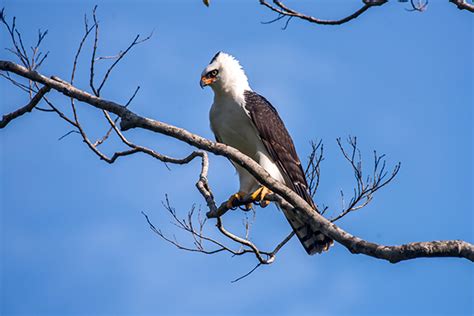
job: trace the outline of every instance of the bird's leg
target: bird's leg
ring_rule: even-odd
[[[259,204],[261,207],[265,207],[269,205],[270,203],[270,201],[266,200],[265,199],[266,196],[272,193],[267,187],[263,186],[261,186],[255,191],[251,194],[251,197],[254,202],[259,202]]]
[[[240,191],[236,193],[232,195],[231,195],[226,203],[226,207],[230,209],[236,207],[234,204],[235,201],[239,202],[240,201],[245,197],[245,193],[241,191]]]

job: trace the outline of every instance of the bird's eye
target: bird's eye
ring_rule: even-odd
[[[213,70],[210,72],[209,71],[209,76],[212,77],[216,77],[218,73],[218,70],[215,69]]]

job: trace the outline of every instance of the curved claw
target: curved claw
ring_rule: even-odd
[[[234,202],[237,201],[237,202],[243,199],[245,195],[246,194],[242,192],[238,192],[230,196],[226,203],[226,207],[230,209],[234,208],[235,207]]]
[[[270,203],[270,201],[266,200],[265,199],[266,196],[272,193],[271,190],[270,190],[264,186],[262,186],[259,188],[251,194],[251,197],[253,201],[258,202],[259,205],[263,208],[269,205]]]
[[[242,207],[243,206],[239,206],[240,209],[244,211],[249,211],[253,209],[253,204],[251,203],[250,203],[246,204],[246,205]]]

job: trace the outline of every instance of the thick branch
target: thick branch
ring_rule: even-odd
[[[0,122],[0,129],[6,127],[9,122],[23,115],[28,112],[31,112],[36,105],[40,102],[42,98],[46,93],[50,91],[51,88],[48,86],[43,86],[38,92],[30,101],[28,104],[15,111],[8,114],[4,115],[1,121]]]
[[[380,259],[386,260],[392,263],[418,258],[427,257],[454,257],[465,258],[474,262],[474,245],[461,240],[434,241],[428,242],[417,242],[396,246],[387,246],[369,242],[352,235],[327,220],[315,212],[308,213],[306,210],[301,210],[294,208],[280,196],[273,194],[266,197],[269,200],[277,202],[282,208],[295,211],[302,219],[323,232],[346,247],[352,254],[363,254]],[[219,217],[229,210],[224,204],[219,207]],[[235,206],[245,205],[249,201],[242,201]]]
[[[458,240],[437,241],[427,242],[418,242],[406,244],[398,246],[387,246],[369,242],[352,235],[326,220],[320,221],[319,214],[311,214],[303,210],[295,209],[302,219],[310,223],[313,227],[318,228],[330,237],[345,246],[351,253],[358,254],[363,254],[394,263],[406,260],[424,257],[454,257],[465,258],[474,262],[474,245],[464,241]]]
[[[461,241],[440,241],[415,243],[399,246],[385,246],[365,241],[346,232],[317,213],[301,197],[281,183],[272,178],[264,169],[253,160],[235,149],[220,143],[216,143],[180,128],[162,122],[139,116],[122,105],[93,96],[72,86],[66,82],[58,78],[51,79],[44,76],[35,71],[31,71],[17,64],[7,61],[0,61],[0,70],[13,72],[18,75],[46,85],[68,96],[87,103],[97,108],[111,112],[122,118],[121,126],[122,130],[139,127],[178,139],[200,149],[219,155],[227,157],[250,172],[257,180],[281,197],[280,205],[289,205],[297,215],[314,229],[322,232],[343,245],[353,253],[360,253],[394,262],[421,257],[462,257],[474,262],[474,245]]]

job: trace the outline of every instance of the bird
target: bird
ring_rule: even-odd
[[[231,146],[254,160],[268,172],[270,176],[284,184],[299,195],[317,212],[316,207],[309,192],[306,177],[292,139],[276,109],[267,99],[252,90],[247,77],[239,61],[230,54],[219,51],[201,73],[200,84],[201,88],[208,86],[214,91],[214,100],[209,112],[210,126],[217,142]],[[313,229],[293,212],[280,208],[306,251],[310,255],[327,251],[333,243],[332,239]],[[272,192],[260,183],[243,167],[231,161],[235,168],[239,177],[240,187],[238,192],[230,196],[226,203],[227,207],[231,208],[236,201],[240,201],[249,196],[253,202],[257,202],[263,207],[267,206],[270,202],[264,198]]]

